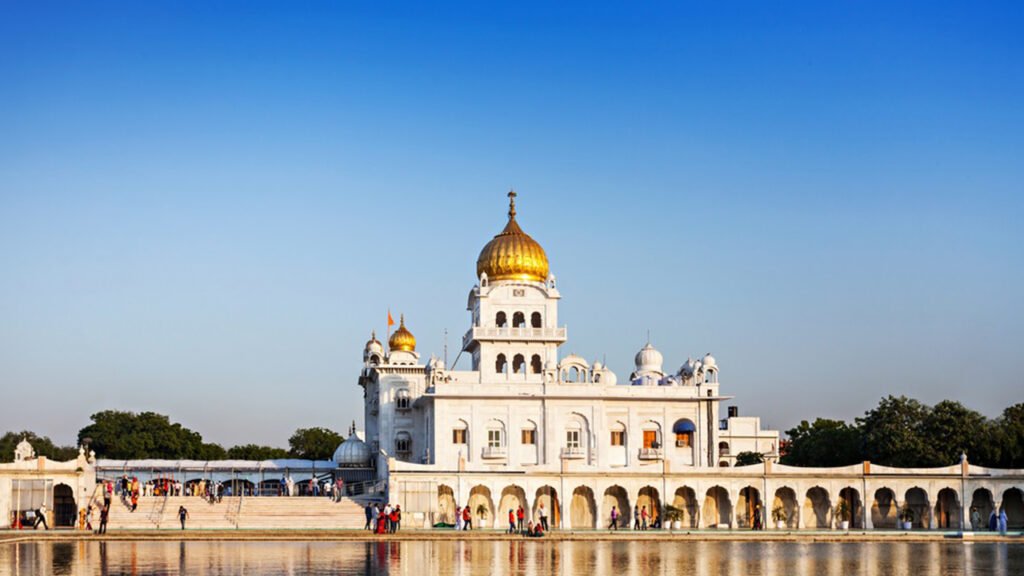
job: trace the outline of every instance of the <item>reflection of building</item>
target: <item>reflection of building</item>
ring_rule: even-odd
[[[410,525],[452,522],[455,505],[470,505],[476,526],[503,525],[508,509],[523,505],[534,518],[542,504],[559,526],[590,528],[605,524],[614,505],[628,522],[634,505],[659,515],[668,503],[677,508],[687,526],[747,526],[766,494],[774,497],[764,520],[777,508],[789,527],[832,526],[834,505],[843,499],[851,508],[855,526],[871,526],[872,518],[860,501],[869,493],[884,526],[899,506],[921,507],[921,525],[950,526],[960,506],[960,467],[931,471],[948,481],[914,492],[917,471],[885,471],[903,477],[883,484],[871,477],[869,465],[827,470],[798,469],[777,465],[778,431],[760,429],[760,419],[732,412],[720,420],[721,393],[718,362],[710,353],[666,372],[662,355],[649,341],[635,354],[635,370],[623,382],[600,361],[590,362],[574,354],[559,356],[559,349],[567,340],[567,328],[558,324],[559,290],[544,249],[520,228],[516,218],[515,194],[511,192],[507,226],[483,247],[476,265],[476,282],[466,298],[471,323],[460,344],[471,366],[459,371],[434,357],[422,363],[404,316],[385,346],[374,335],[365,345],[359,384],[364,389],[366,440],[376,458],[378,474],[389,482],[391,500],[402,504]],[[754,467],[732,468],[741,452],[757,452],[767,461]],[[987,486],[990,503],[999,487]]]
[[[80,450],[77,459],[65,462],[55,462],[41,456],[36,457],[30,444],[23,440],[15,450],[13,463],[0,464],[0,528],[8,528],[19,522],[23,524],[33,520],[34,513],[45,505],[48,525],[52,527],[69,527],[78,523],[78,503],[87,501],[96,486],[92,455],[87,457],[84,450]]]

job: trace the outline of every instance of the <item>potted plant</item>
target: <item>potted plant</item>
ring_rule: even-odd
[[[914,513],[909,505],[905,504],[901,510],[898,517],[901,523],[901,528],[904,530],[911,530],[913,522],[914,517]]]
[[[665,515],[668,529],[678,530],[682,529],[682,511],[674,506],[670,505],[666,506]]]
[[[846,499],[841,498],[835,508],[834,513],[835,517],[839,519],[839,528],[844,531],[849,529],[850,521],[850,507]]]
[[[772,510],[772,519],[775,523],[777,529],[785,529],[787,526],[788,520],[786,512],[784,508],[781,504],[776,504]]]

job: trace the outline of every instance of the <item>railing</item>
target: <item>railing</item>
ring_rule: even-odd
[[[345,483],[343,486],[343,495],[348,497],[363,496],[373,496],[385,494],[387,490],[387,482],[383,480],[373,480],[353,483]]]
[[[678,448],[687,448],[691,447],[691,443],[688,441],[676,440],[675,445]]]
[[[482,458],[489,459],[502,459],[507,457],[507,447],[503,446],[485,446],[482,450]]]
[[[561,450],[561,458],[566,459],[582,459],[586,457],[586,452],[584,448],[580,447],[563,447]]]
[[[663,450],[660,448],[640,448],[638,458],[641,460],[659,460],[663,459]]]
[[[520,327],[482,327],[474,326],[467,331],[463,338],[463,349],[472,341],[479,338],[496,338],[519,341],[540,339],[565,341],[567,337],[567,331],[566,327],[546,328]]]

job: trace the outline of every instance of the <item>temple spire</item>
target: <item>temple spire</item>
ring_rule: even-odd
[[[515,200],[517,193],[513,190],[508,191],[509,203],[510,201],[508,215],[510,220],[515,218],[516,214],[515,204]]]

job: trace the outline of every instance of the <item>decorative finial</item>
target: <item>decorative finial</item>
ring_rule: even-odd
[[[375,329],[371,331],[371,340],[376,340],[376,338]]]
[[[404,327],[404,313],[403,313],[401,314],[400,315],[400,327]]]
[[[510,219],[513,219],[516,215],[515,204],[515,200],[517,193],[513,190],[508,191],[508,195],[510,202],[508,214]]]

